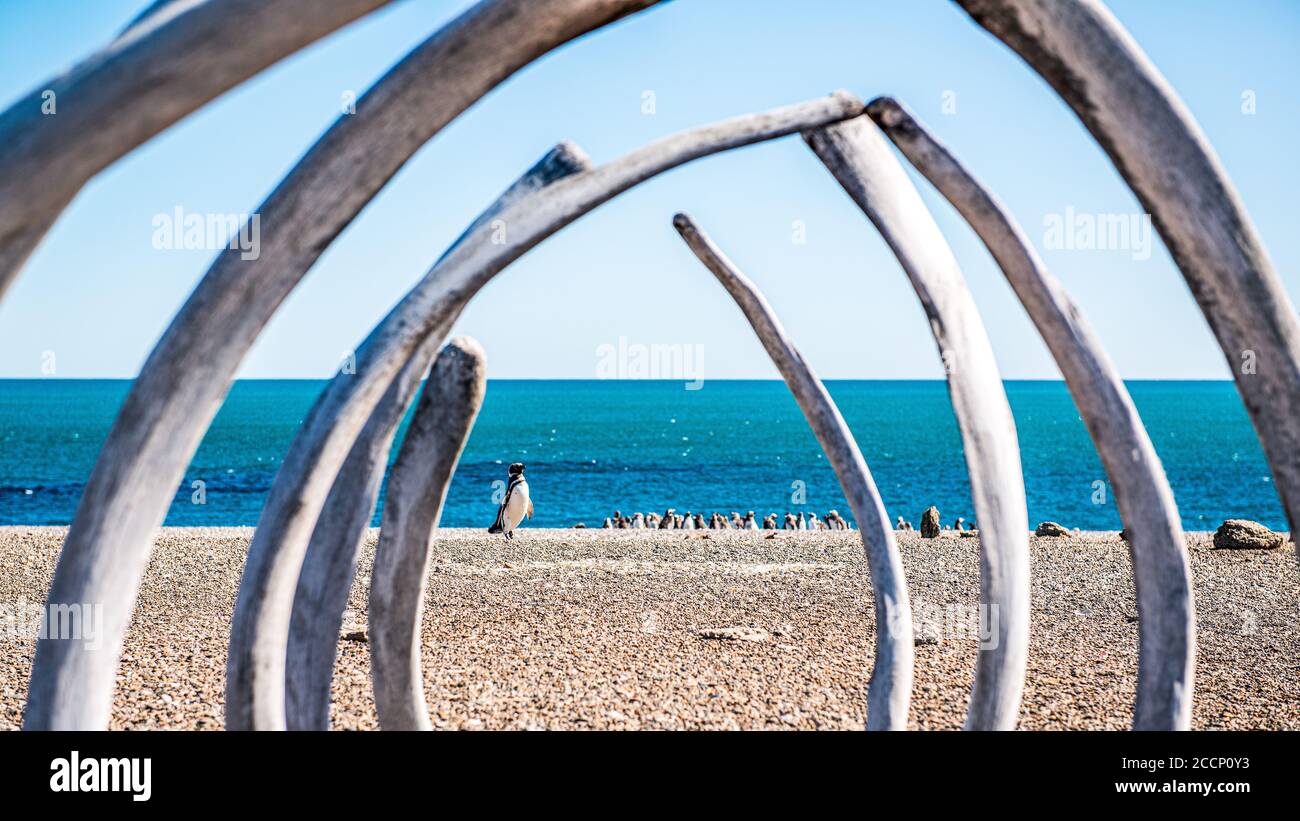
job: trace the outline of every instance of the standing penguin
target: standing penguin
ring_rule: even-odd
[[[530,519],[533,514],[533,506],[530,499],[528,484],[524,476],[525,464],[516,462],[510,465],[508,469],[509,481],[504,499],[498,511],[495,522],[489,529],[489,533],[503,533],[508,540],[513,538],[513,531],[527,515]]]
[[[659,523],[659,529],[674,529],[676,526],[676,521],[675,508],[669,507],[666,511]]]

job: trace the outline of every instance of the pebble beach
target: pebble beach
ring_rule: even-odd
[[[858,532],[574,530],[524,528],[511,543],[476,528],[438,531],[423,623],[426,696],[435,727],[450,729],[862,729],[876,626],[866,565]],[[1114,532],[1084,532],[1061,537],[1031,537],[1032,613],[1029,667],[1020,723],[1022,729],[1124,729],[1129,725],[1136,678],[1138,625],[1128,547]],[[229,622],[252,528],[163,528],[160,532],[126,642],[110,725],[114,729],[220,729]],[[1293,544],[1270,550],[1214,550],[1209,532],[1188,534],[1199,628],[1193,729],[1300,729],[1300,578]],[[979,637],[941,630],[918,641],[910,725],[915,729],[957,729],[962,725]],[[978,538],[897,534],[914,610],[975,607],[978,600]],[[377,530],[368,534],[342,631],[333,690],[332,724],[338,729],[377,729],[370,687],[365,605]],[[0,527],[0,604],[43,603],[66,528]],[[20,728],[35,639],[11,629],[0,632],[0,730]]]

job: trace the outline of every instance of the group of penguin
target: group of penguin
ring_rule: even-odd
[[[775,512],[765,516],[760,526],[752,510],[743,516],[734,510],[729,516],[715,512],[706,520],[704,514],[677,514],[674,508],[668,508],[663,516],[653,512],[646,514],[639,512],[627,517],[617,510],[603,521],[602,529],[718,530],[725,529],[752,530],[852,530],[853,526],[832,508],[822,519],[815,513],[785,513],[781,520]],[[944,525],[942,530],[969,531],[964,517],[957,517],[953,525]],[[896,530],[907,531],[915,530],[913,525],[900,516],[896,523]]]
[[[743,516],[734,510],[730,515],[715,512],[706,519],[704,515],[687,511],[684,515],[676,513],[675,508],[668,508],[662,516],[653,512],[646,514],[637,512],[628,517],[616,510],[612,517],[605,518],[602,529],[720,530],[725,529],[752,530],[850,530],[854,528],[835,510],[828,511],[823,519],[815,513],[786,513],[780,521],[776,512],[765,516],[760,525],[753,510]]]
[[[706,522],[704,515],[687,511],[684,515],[676,513],[675,508],[668,508],[662,516],[653,512],[646,514],[638,512],[629,517],[616,510],[612,516],[604,519],[602,529],[722,530],[726,529],[749,530],[852,530],[853,526],[833,508],[820,519],[816,513],[785,513],[778,528],[778,516],[775,512],[765,516],[760,527],[752,510],[743,515],[734,510],[729,516],[714,511]],[[514,531],[525,517],[532,517],[534,510],[522,463],[512,463],[508,469],[509,481],[490,532],[511,539]],[[964,517],[958,517],[953,526],[943,526],[944,530],[967,531]],[[914,530],[913,525],[899,516],[896,525],[897,530]],[[936,526],[938,517],[936,509],[933,521]]]

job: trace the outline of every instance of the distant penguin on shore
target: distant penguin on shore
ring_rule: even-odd
[[[682,524],[682,529],[691,530],[696,530],[696,524],[695,519],[691,511],[687,511]]]
[[[807,521],[804,511],[800,511],[798,518],[798,522],[797,527],[798,530],[808,530]]]
[[[747,530],[758,530],[759,528],[755,518],[755,514],[754,511],[748,511],[743,521],[743,527]]]
[[[645,523],[643,514],[640,512],[636,512],[632,517],[630,525],[631,529],[645,529]]]
[[[964,517],[958,517],[955,522],[954,529],[958,531],[962,531],[966,530]]]
[[[504,533],[506,539],[511,540],[515,529],[525,517],[531,518],[533,514],[533,507],[530,497],[528,484],[524,476],[525,465],[519,462],[511,464],[508,469],[509,480],[504,499],[499,508],[495,521],[489,529],[489,533]]]
[[[673,529],[676,524],[675,509],[670,507],[666,509],[665,513],[659,524],[659,529]]]

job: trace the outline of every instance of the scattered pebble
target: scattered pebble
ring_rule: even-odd
[[[760,531],[712,531],[710,540],[683,540],[669,532],[523,529],[511,543],[478,530],[438,531],[421,630],[426,700],[434,727],[445,729],[861,729],[865,721],[865,694],[874,663],[876,628],[868,570],[858,532],[827,532],[770,540]],[[1032,615],[1026,684],[1019,726],[1024,729],[1128,729],[1136,683],[1138,626],[1128,546],[1111,531],[1030,540]],[[110,720],[111,729],[221,729],[230,620],[252,530],[248,528],[161,529],[124,646]],[[1211,532],[1187,534],[1197,609],[1198,646],[1193,728],[1300,730],[1300,630],[1300,574],[1292,550],[1214,550]],[[976,635],[954,634],[948,618],[936,621],[941,644],[917,650],[909,724],[914,729],[957,729],[963,725],[979,643]],[[924,539],[913,530],[897,534],[915,615],[925,606],[967,612],[979,604],[979,539]],[[66,528],[0,527],[0,605],[43,602]],[[336,659],[331,720],[336,729],[376,729],[367,641],[343,640]],[[0,729],[20,728],[35,639],[0,630]],[[341,637],[364,631],[377,530],[365,539]],[[731,627],[778,638],[701,640],[701,630]]]

